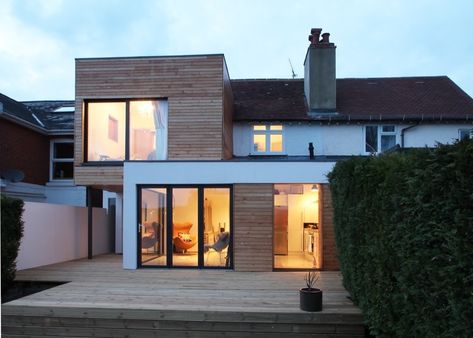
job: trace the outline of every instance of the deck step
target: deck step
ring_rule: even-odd
[[[316,337],[325,338],[364,337],[364,328],[358,318],[350,318],[345,315],[324,314],[320,313],[295,316],[290,313],[272,313],[212,312],[171,311],[167,316],[165,311],[147,310],[101,309],[93,311],[77,308],[63,308],[52,311],[51,308],[14,306],[4,305],[2,309],[2,337],[144,337],[267,337]]]

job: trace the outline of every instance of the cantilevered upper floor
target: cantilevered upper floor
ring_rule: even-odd
[[[233,101],[229,77],[224,56],[220,54],[214,55],[76,59],[75,165],[75,176],[76,184],[106,187],[116,191],[123,182],[123,169],[122,165],[124,161],[160,160],[219,160],[232,158],[232,117]]]

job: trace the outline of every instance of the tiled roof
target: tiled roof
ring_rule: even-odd
[[[74,121],[74,101],[37,101],[19,102],[7,96],[0,93],[0,102],[2,103],[3,107],[1,114],[5,114],[19,122],[25,122],[29,125],[37,128],[41,130],[45,133],[56,132],[72,133]],[[56,112],[55,110],[62,107],[71,107],[67,112],[62,111]]]
[[[72,100],[59,100],[55,101],[29,101],[21,102],[28,107],[37,114],[49,130],[72,130],[74,127],[74,116],[75,102]]]
[[[337,79],[337,106],[336,113],[320,114],[308,113],[304,95],[304,85],[302,79],[249,80],[232,80],[235,107],[233,119],[237,121],[252,120],[368,120],[473,120],[473,100],[446,76],[430,77],[371,78],[353,79]]]

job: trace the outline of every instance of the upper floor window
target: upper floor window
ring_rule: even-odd
[[[86,102],[85,114],[87,123],[86,130],[87,161],[112,161],[135,160],[163,160],[167,158],[167,132],[168,106],[166,100],[119,100],[115,101],[106,101]]]
[[[473,139],[473,128],[471,129],[459,129],[459,140],[468,139]]]
[[[396,145],[396,127],[393,125],[384,125],[380,126],[365,126],[365,152],[369,153],[373,153],[382,152],[388,150]]]
[[[51,161],[50,170],[50,180],[73,180],[73,167],[74,147],[73,140],[51,140],[51,152],[50,157]]]
[[[252,149],[251,153],[255,155],[262,155],[283,154],[284,150],[283,137],[283,125],[253,125],[252,136]]]

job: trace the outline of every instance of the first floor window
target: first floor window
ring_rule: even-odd
[[[167,140],[168,108],[166,100],[138,100],[127,100],[86,102],[86,109],[87,124],[86,128],[87,146],[87,161],[108,161],[141,160],[167,160]]]
[[[51,180],[73,180],[73,165],[74,149],[74,145],[72,140],[53,140],[51,144]]]
[[[471,129],[459,129],[459,138],[460,140],[467,139],[473,139],[473,128]]]
[[[393,125],[384,125],[380,126],[365,126],[365,152],[370,153],[375,153],[382,152],[394,147],[396,144],[396,127]]]
[[[283,144],[283,125],[254,125],[252,132],[252,154],[282,154],[284,149]]]

